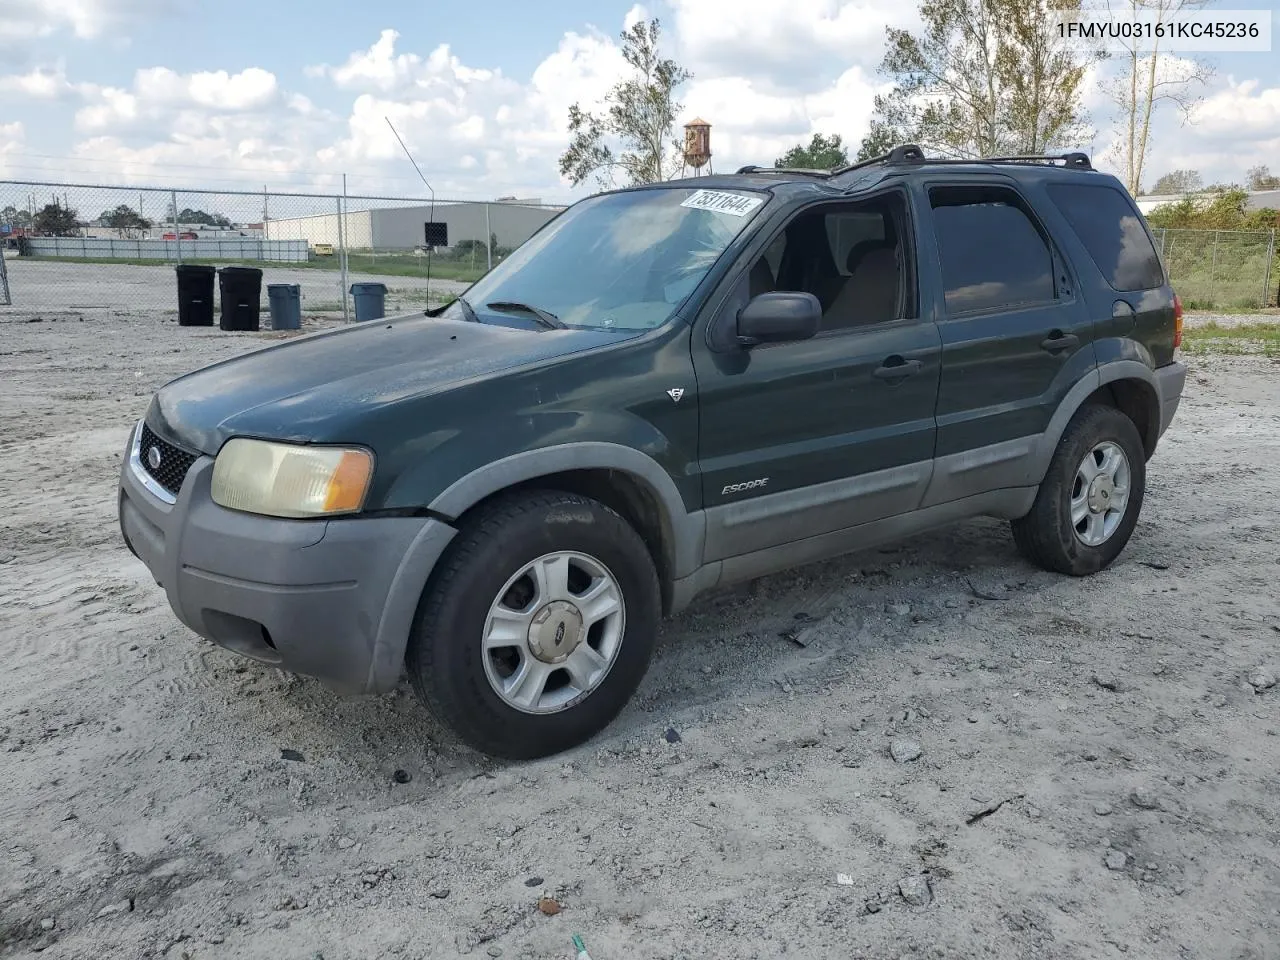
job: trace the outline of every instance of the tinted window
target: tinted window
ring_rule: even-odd
[[[1139,216],[1125,196],[1112,187],[1077,184],[1052,184],[1047,188],[1052,200],[1069,222],[1105,279],[1117,291],[1145,290],[1160,286],[1164,283],[1164,273],[1151,240]]]
[[[1019,305],[1052,301],[1055,297],[1052,256],[1046,242],[1022,206],[1022,201],[1009,189],[974,187],[970,188],[938,188],[930,191],[948,312],[955,313],[1000,309]]]

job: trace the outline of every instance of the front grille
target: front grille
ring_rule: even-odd
[[[187,452],[160,438],[144,422],[140,440],[139,454],[143,469],[165,489],[176,496],[188,471],[196,459],[196,455]],[[159,466],[153,466],[151,453],[153,449],[158,450],[159,458]]]

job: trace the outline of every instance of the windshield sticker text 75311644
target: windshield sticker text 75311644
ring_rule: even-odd
[[[680,205],[684,207],[711,211],[741,217],[750,213],[763,202],[763,198],[712,190],[698,190]]]

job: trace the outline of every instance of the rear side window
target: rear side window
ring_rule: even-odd
[[[1053,257],[1046,242],[1018,195],[1007,188],[979,186],[934,188],[929,191],[944,284],[946,309],[949,314],[995,311],[1055,300]]]
[[[1117,190],[1108,186],[1060,183],[1047,186],[1051,199],[1071,225],[1105,279],[1114,289],[1121,292],[1151,289],[1164,284],[1164,273],[1154,247],[1141,219],[1126,197]]]

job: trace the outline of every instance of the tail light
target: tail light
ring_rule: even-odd
[[[1175,349],[1179,348],[1181,344],[1183,336],[1183,309],[1181,299],[1176,293],[1174,296],[1174,315],[1175,323],[1173,345]]]

